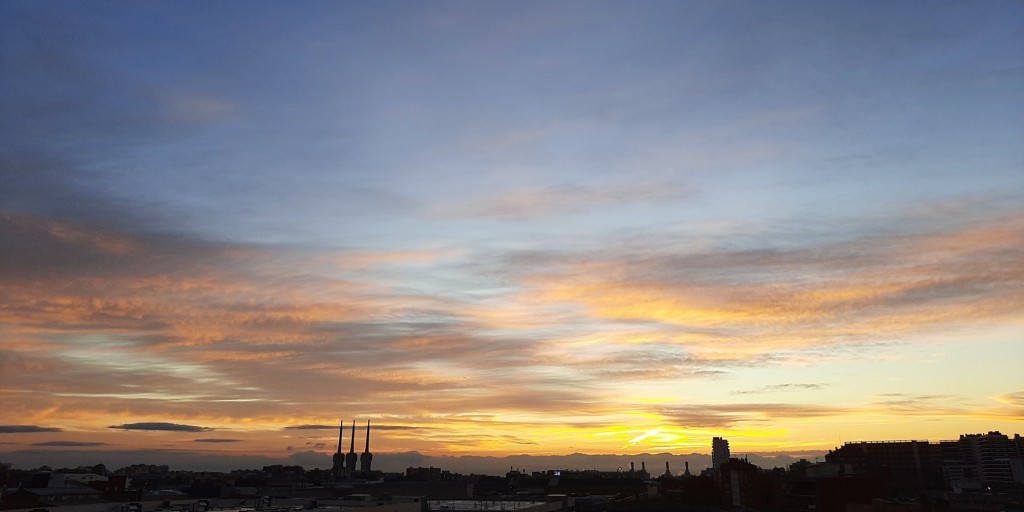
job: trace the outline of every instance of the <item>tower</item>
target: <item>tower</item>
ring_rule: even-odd
[[[354,439],[356,431],[356,424],[354,420],[353,420],[351,432],[350,447],[350,452],[345,455],[345,465],[346,469],[350,472],[354,472],[356,468],[358,456],[354,451]]]
[[[332,457],[333,462],[332,473],[335,478],[340,478],[344,471],[345,461],[345,457],[342,452],[343,442],[343,430],[344,432],[343,420],[341,420],[339,427],[339,438],[337,452]]]
[[[728,440],[721,437],[714,437],[712,441],[712,468],[717,469],[724,463],[728,461],[731,455]]]
[[[370,472],[373,454],[370,451],[370,421],[367,420],[365,448],[360,458],[360,470],[364,472]]]

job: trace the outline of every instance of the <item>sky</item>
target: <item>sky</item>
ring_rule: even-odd
[[[0,462],[61,456],[78,451],[208,457],[256,456],[283,460],[335,451],[338,421],[352,422],[374,424],[372,451],[450,456],[709,453],[711,436],[726,436],[737,454],[824,450],[857,440],[954,439],[965,432],[1024,432],[1024,28],[1021,2],[606,2],[602,1],[432,2],[95,2],[10,0],[0,3],[0,375]]]

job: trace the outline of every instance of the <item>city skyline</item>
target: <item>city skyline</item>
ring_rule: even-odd
[[[466,475],[500,475],[510,470],[528,474],[535,471],[559,470],[616,473],[647,473],[646,463],[664,464],[672,476],[691,475],[717,469],[728,460],[743,461],[767,470],[832,461],[851,456],[862,466],[864,453],[877,452],[879,457],[895,457],[900,465],[917,467],[914,451],[916,446],[929,472],[946,465],[950,477],[961,479],[966,475],[954,469],[971,463],[963,458],[983,456],[996,459],[996,473],[1004,477],[1012,469],[1014,454],[1007,452],[1024,446],[1019,433],[989,432],[961,434],[958,439],[932,440],[865,440],[846,442],[825,452],[792,450],[767,453],[730,453],[727,439],[716,437],[711,439],[707,452],[677,453],[593,454],[483,456],[433,456],[416,452],[384,453],[379,466],[354,469],[348,466],[343,448],[331,456],[312,450],[295,453],[288,457],[277,458],[239,454],[196,454],[172,450],[154,450],[127,452],[94,451],[56,452],[28,451],[8,453],[12,458],[0,462],[20,470],[78,471],[102,464],[108,471],[137,466],[160,466],[172,471],[253,471],[266,466],[298,466],[304,469],[327,472],[336,480],[362,480],[375,473],[405,473],[408,468],[431,468]],[[979,450],[973,445],[988,442],[989,447]],[[682,466],[682,470],[669,470],[674,466]],[[355,449],[350,440],[349,454]]]
[[[733,453],[823,452],[850,440],[953,439],[965,432],[1024,431],[1024,145],[1022,3],[796,2],[779,5],[686,2],[346,3],[89,3],[14,0],[0,3],[0,356],[0,453],[155,452],[282,459],[308,453],[330,464],[340,419],[373,422],[374,465],[391,453],[418,452],[435,456],[704,453],[712,437],[728,438]]]

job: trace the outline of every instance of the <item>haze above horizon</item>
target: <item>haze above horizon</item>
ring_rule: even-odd
[[[1024,93],[1024,4],[1017,2],[482,2],[91,2],[8,0],[0,4],[0,458],[12,452],[161,450],[187,454],[280,457],[335,451],[338,420],[374,420],[374,451],[453,455],[690,452],[707,449],[711,436],[729,437],[735,452],[823,450],[851,440],[945,439],[971,432],[1024,431]]]

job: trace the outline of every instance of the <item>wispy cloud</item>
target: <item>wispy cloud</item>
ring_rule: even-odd
[[[309,415],[349,398],[358,404],[337,414],[368,418],[386,410],[392,417],[374,428],[394,441],[452,450],[511,449],[522,441],[504,437],[529,424],[547,432],[580,432],[650,417],[699,429],[734,428],[810,418],[837,418],[853,414],[896,414],[1006,417],[1007,412],[964,403],[918,407],[881,396],[871,404],[815,405],[812,396],[827,384],[797,382],[742,388],[735,395],[786,394],[785,403],[635,404],[623,387],[733,378],[750,368],[809,365],[842,358],[865,358],[945,326],[1009,321],[1021,300],[1012,284],[1021,278],[1022,223],[1015,215],[994,215],[966,225],[878,235],[876,230],[784,243],[708,244],[630,235],[606,247],[576,250],[572,247],[445,255],[466,262],[464,269],[432,256],[394,257],[389,264],[467,270],[469,277],[502,275],[503,285],[479,296],[414,292],[364,272],[363,262],[326,279],[315,273],[323,263],[301,253],[148,235],[64,222],[56,233],[48,220],[6,218],[3,229],[22,242],[13,268],[5,268],[3,369],[19,374],[17,386],[5,386],[0,396],[9,409],[39,425],[70,418],[88,424],[118,414],[115,430],[201,432],[211,429],[330,432],[337,428],[326,414]],[[92,263],[74,271],[44,254],[54,251]],[[310,396],[308,389],[333,389],[339,392]],[[559,415],[555,426],[542,420],[545,415]],[[471,411],[473,416],[452,416],[450,411]],[[281,260],[298,263],[281,271]]]
[[[992,371],[981,384],[959,362],[1005,368],[1017,358],[1024,297],[1024,217],[1020,163],[1019,31],[1004,4],[938,5],[925,20],[906,7],[800,9],[679,6],[670,2],[641,11],[624,5],[455,6],[316,4],[294,11],[269,2],[247,11],[241,24],[232,9],[209,9],[201,16],[175,3],[106,5],[77,17],[47,2],[0,2],[5,109],[0,125],[0,408],[10,423],[0,429],[21,450],[59,437],[135,447],[148,445],[211,451],[304,449],[294,460],[327,462],[338,419],[371,418],[387,447],[455,453],[608,449],[705,446],[694,437],[749,430],[761,438],[816,421],[844,424],[864,415],[883,428],[909,420],[960,426],[1019,419],[1021,399],[1009,371]],[[268,45],[263,18],[282,25]]]
[[[657,409],[667,420],[685,427],[706,429],[729,428],[753,424],[769,424],[787,419],[799,419],[841,416],[854,412],[850,407],[803,404],[771,403],[742,403],[722,404],[698,403],[697,404],[675,405]]]
[[[632,204],[649,204],[655,202],[687,199],[692,195],[691,191],[673,184],[658,184],[654,185],[613,185],[592,187],[572,185],[557,187],[528,188],[510,191],[497,196],[481,198],[438,208],[437,213],[443,216],[478,218],[532,218],[579,212]]]
[[[191,425],[162,422],[145,422],[141,423],[133,423],[118,425],[107,427],[112,429],[133,430],[160,431],[193,432],[204,432],[214,430],[211,428]]]
[[[817,391],[827,388],[830,384],[822,383],[787,383],[783,384],[774,384],[755,389],[734,391],[733,394],[759,394],[780,392],[793,391]]]
[[[87,447],[104,446],[109,443],[97,442],[64,441],[50,441],[46,442],[33,443],[32,446],[45,447]]]
[[[30,425],[0,425],[0,433],[6,434],[21,433],[30,433],[53,432],[60,432],[61,428],[51,427],[45,427]]]
[[[945,324],[964,322],[1006,321],[1022,303],[1015,284],[1024,279],[1024,219],[1016,215],[995,219],[988,225],[938,232],[860,238],[782,250],[721,250],[684,254],[650,251],[594,257],[536,272],[528,278],[538,300],[579,305],[595,319],[636,325],[636,331],[652,330],[647,339],[679,343],[701,353],[728,352],[751,355],[779,349],[840,345],[901,336]],[[722,339],[744,339],[741,344],[722,344]]]
[[[1018,391],[1016,392],[1008,393],[996,396],[994,399],[999,402],[1008,405],[1020,408],[1024,408],[1024,391]]]

